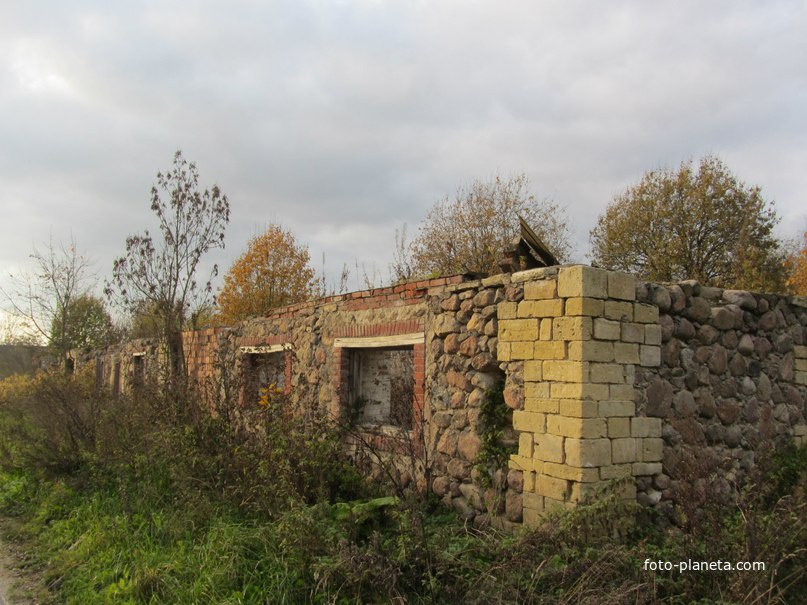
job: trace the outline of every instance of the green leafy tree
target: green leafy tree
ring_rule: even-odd
[[[211,279],[218,271],[214,264],[209,280],[200,284],[197,280],[197,272],[203,255],[213,248],[224,248],[224,232],[229,219],[230,212],[228,199],[215,184],[211,189],[199,190],[199,176],[195,164],[184,159],[181,152],[177,150],[171,170],[157,174],[157,183],[151,190],[151,209],[157,217],[160,237],[153,238],[148,231],[127,238],[125,255],[114,261],[112,282],[107,284],[105,290],[108,296],[115,297],[132,311],[147,308],[154,313],[160,324],[160,336],[165,340],[169,364],[169,380],[175,384],[185,380],[185,364],[181,332],[188,319],[197,309],[206,305],[212,295]]]
[[[75,349],[86,351],[103,348],[116,340],[116,332],[111,318],[103,301],[97,297],[87,294],[83,294],[70,300],[66,307],[64,315],[55,316],[51,322],[49,342],[59,350],[69,351]]]
[[[596,265],[609,269],[630,272],[648,280],[668,282],[691,279],[715,286],[779,292],[783,289],[786,273],[781,243],[774,235],[774,228],[779,220],[774,210],[763,198],[759,187],[747,185],[736,178],[719,158],[710,155],[702,158],[694,168],[692,161],[683,162],[677,171],[655,170],[647,172],[640,182],[614,198],[590,234],[592,249],[591,258]]]
[[[312,297],[319,291],[314,269],[309,265],[310,257],[307,247],[298,244],[291,232],[273,223],[264,233],[251,239],[245,252],[233,264],[224,277],[224,284],[217,298],[219,322],[231,324],[251,316],[260,315],[273,308],[303,301]]]
[[[405,232],[396,235],[396,251],[393,272],[397,279],[420,275],[443,275],[469,272],[492,274],[501,272],[498,263],[504,251],[519,232],[519,215],[532,226],[540,238],[560,261],[568,259],[571,251],[568,222],[563,208],[547,200],[539,201],[529,190],[529,179],[523,174],[507,179],[497,176],[491,181],[476,181],[469,187],[461,187],[454,196],[447,196],[435,204],[421,224],[417,236],[409,248],[411,259],[403,258],[401,252]]]

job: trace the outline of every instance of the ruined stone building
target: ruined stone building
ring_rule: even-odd
[[[694,475],[709,479],[710,497],[721,497],[745,477],[762,451],[771,444],[807,440],[807,299],[710,288],[691,282],[672,285],[646,284],[627,274],[575,265],[522,270],[481,279],[453,276],[334,296],[278,309],[235,326],[185,333],[188,372],[199,384],[226,371],[242,377],[241,405],[254,405],[262,388],[281,389],[293,403],[329,414],[334,420],[352,425],[380,450],[417,459],[408,479],[434,492],[470,520],[533,524],[552,506],[574,506],[616,479],[620,495],[668,514],[681,492],[683,482]],[[119,392],[144,381],[159,365],[159,346],[142,341],[108,349],[93,358],[98,380]],[[486,469],[479,459],[483,443],[485,402],[498,391],[508,411],[499,441],[510,448],[503,470]],[[414,446],[406,453],[395,445],[403,438]]]

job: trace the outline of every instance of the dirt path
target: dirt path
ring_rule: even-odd
[[[5,544],[0,543],[0,605],[14,605],[9,596],[14,582],[13,576],[11,570],[11,562],[6,553]]]
[[[18,563],[20,559],[20,554],[12,545],[0,538],[0,605],[36,605],[43,602],[34,596],[41,588],[42,583],[40,578],[32,572],[20,570]]]

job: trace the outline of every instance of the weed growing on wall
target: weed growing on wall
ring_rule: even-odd
[[[495,471],[506,468],[509,456],[514,450],[503,442],[504,430],[511,425],[508,416],[509,409],[506,405],[504,399],[504,384],[502,381],[495,389],[487,390],[481,404],[478,428],[481,444],[476,466],[483,485],[490,486]]]

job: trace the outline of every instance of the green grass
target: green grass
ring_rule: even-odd
[[[804,519],[793,517],[801,510],[788,507],[753,513],[755,528],[750,528],[740,512],[726,516],[714,535],[695,535],[625,526],[618,537],[601,531],[630,512],[607,494],[597,506],[559,514],[544,528],[514,536],[468,528],[454,514],[428,502],[403,502],[387,498],[344,504],[295,505],[269,518],[245,513],[231,504],[198,494],[194,502],[147,489],[123,491],[104,478],[43,479],[28,473],[0,474],[0,513],[20,518],[20,536],[27,541],[53,592],[54,602],[82,604],[103,603],[387,603],[399,598],[411,603],[787,603],[803,593],[805,554],[797,552],[798,541],[805,539]],[[685,574],[642,571],[645,558],[676,561],[688,558],[751,560],[754,555],[746,549],[750,539],[779,548],[756,553],[771,565],[779,561],[783,583],[770,591],[771,574]],[[785,523],[790,539],[780,543]],[[784,496],[792,504],[797,495]]]
[[[58,445],[67,439],[43,408],[23,408],[13,424],[0,406],[0,442],[11,455],[0,462],[0,516],[13,519],[14,539],[24,542],[29,566],[42,572],[53,603],[209,604],[427,603],[622,604],[746,603],[755,605],[797,602],[807,591],[807,449],[788,448],[761,460],[755,477],[736,497],[734,507],[703,506],[679,528],[662,529],[647,520],[647,512],[618,500],[618,486],[601,494],[592,505],[554,514],[543,527],[513,535],[469,526],[440,503],[414,492],[392,499],[363,483],[341,448],[340,435],[312,419],[303,430],[292,416],[260,410],[248,435],[221,421],[165,422],[145,412],[163,408],[161,401],[118,400],[110,404],[81,447],[44,451],[19,440],[18,432],[3,429],[25,421],[32,429],[26,436],[44,432]],[[766,572],[710,573],[646,572],[642,565],[647,560],[765,561]],[[82,406],[84,401],[62,398],[66,406]]]

